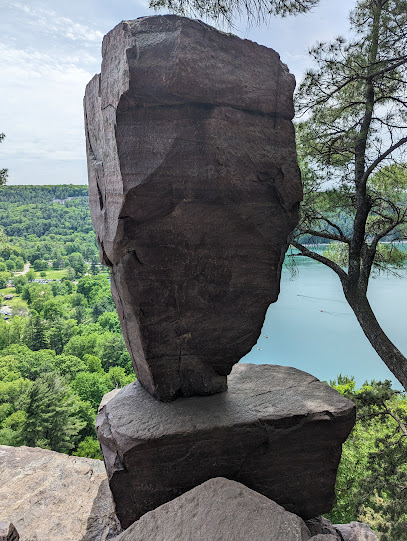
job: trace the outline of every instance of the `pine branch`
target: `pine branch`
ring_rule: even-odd
[[[407,142],[407,137],[404,137],[390,147],[377,158],[366,170],[361,180],[361,183],[366,183],[369,177],[377,166],[388,156],[395,150],[403,145]]]
[[[310,250],[295,240],[291,240],[291,244],[300,251],[302,256],[308,257],[317,261],[327,266],[333,270],[339,277],[341,281],[345,281],[348,277],[347,273],[338,265],[334,262],[326,257],[316,253]]]

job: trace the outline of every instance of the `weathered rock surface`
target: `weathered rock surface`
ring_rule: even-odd
[[[116,517],[103,463],[103,461],[69,456],[37,448],[0,446],[0,516],[5,517],[15,525],[22,541],[106,541],[120,533],[121,529]]]
[[[332,523],[324,517],[318,516],[311,519],[306,520],[306,524],[312,536],[316,536],[320,534],[323,535],[329,535],[333,536],[336,541],[343,541],[342,537]]]
[[[15,527],[12,523],[8,521],[0,520],[0,541],[19,541],[20,538],[18,533]]]
[[[146,514],[115,539],[115,541],[249,541],[309,541],[310,535],[304,522],[297,516],[288,512],[271,500],[239,483],[222,478],[216,478],[208,481],[177,498]]]
[[[311,537],[309,541],[339,541],[337,540],[341,538],[336,535],[319,533],[318,535],[313,535],[315,536]]]
[[[378,541],[378,539],[370,527],[366,524],[361,523],[356,521],[349,524],[338,524],[334,527],[340,532],[343,537],[343,541]]]
[[[275,501],[286,509],[307,519],[331,510],[334,499],[334,484],[342,445],[354,423],[354,405],[331,388],[310,375],[293,368],[269,365],[238,364],[234,367],[229,379],[229,391],[208,397],[181,398],[171,403],[162,403],[154,399],[136,382],[122,389],[102,407],[97,420],[98,439],[101,444],[118,517],[123,527],[127,527],[145,513],[214,477],[225,477],[239,482]]]
[[[298,206],[302,195],[292,122],[294,78],[273,50],[216,30],[201,22],[171,15],[150,17],[121,23],[104,37],[102,71],[88,84],[84,101],[86,127],[91,214],[104,262],[112,268],[112,290],[127,344],[139,382],[154,396],[165,401],[180,396],[212,394],[226,389],[226,377],[234,364],[252,348],[259,336],[267,308],[278,296],[281,264],[289,235],[298,221]]]

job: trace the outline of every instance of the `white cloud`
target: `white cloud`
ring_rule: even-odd
[[[72,19],[58,15],[54,10],[47,10],[39,8],[34,9],[25,4],[19,3],[9,3],[10,7],[24,13],[28,16],[30,24],[56,37],[64,37],[71,40],[76,41],[101,42],[104,33],[90,27],[74,21]]]
[[[80,171],[84,170],[86,161],[83,122],[82,101],[86,84],[93,75],[73,62],[74,58],[51,56],[35,50],[14,48],[0,42],[0,60],[2,77],[0,79],[0,99],[2,106],[0,117],[1,132],[6,133],[6,139],[1,146],[1,167],[9,167],[11,183],[23,183],[25,179],[16,177],[14,172],[22,170],[22,164],[31,162],[36,170],[40,163],[47,163],[51,174],[60,177],[64,171],[64,164],[76,162]],[[42,178],[31,178],[29,183],[41,182]]]

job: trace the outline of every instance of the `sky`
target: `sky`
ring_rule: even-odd
[[[148,6],[148,0],[42,0],[16,1],[0,0],[0,132],[7,134],[0,147],[0,169],[6,167],[9,171],[8,184],[87,184],[87,176],[82,102],[86,84],[95,74],[100,72],[102,37],[120,21],[156,14]],[[306,69],[313,67],[307,50],[318,41],[328,41],[339,35],[347,35],[348,15],[354,4],[354,0],[321,0],[320,5],[307,14],[294,17],[274,18],[259,27],[251,27],[244,21],[236,21],[234,32],[240,37],[252,40],[276,50],[299,82]]]

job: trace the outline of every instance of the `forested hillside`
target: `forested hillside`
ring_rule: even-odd
[[[12,186],[0,188],[0,293],[3,297],[0,322],[0,444],[37,446],[61,452],[96,458],[101,457],[94,427],[97,408],[103,395],[114,388],[124,386],[135,379],[111,294],[108,269],[99,264],[99,256],[88,207],[87,187],[79,186]],[[351,378],[340,377],[333,384],[337,390],[358,404],[358,423],[345,445],[337,483],[338,502],[329,517],[335,522],[347,522],[360,518],[382,533],[382,540],[402,540],[407,523],[407,470],[405,458],[407,454],[407,400],[404,394],[392,390],[389,382],[370,382],[358,390]]]
[[[124,342],[111,294],[107,269],[98,264],[99,255],[89,213],[87,187],[79,186],[11,186],[0,189],[0,292],[3,297],[2,316],[0,323],[0,444],[40,446],[58,451],[96,457],[101,457],[94,431],[95,412],[103,394],[116,387],[124,385],[135,378]]]

